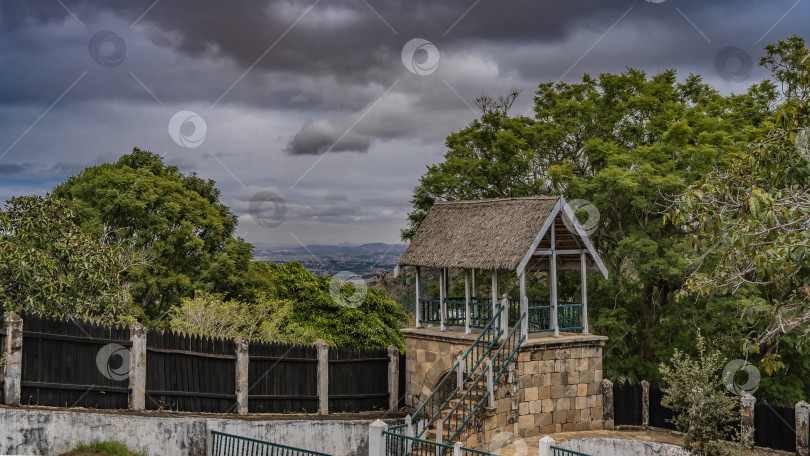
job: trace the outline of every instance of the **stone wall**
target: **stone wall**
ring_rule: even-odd
[[[458,356],[468,349],[474,338],[454,337],[446,337],[435,333],[438,331],[430,331],[410,329],[406,329],[402,331],[406,337],[405,398],[406,406],[417,408],[426,399],[443,375],[452,368]]]
[[[496,441],[513,435],[522,438],[559,432],[603,429],[602,388],[602,349],[607,337],[588,335],[565,335],[559,338],[534,336],[523,344],[504,372],[495,388],[495,407],[486,407],[470,421],[460,437],[465,446],[476,448],[488,448]],[[435,330],[405,330],[407,352],[406,373],[406,404],[412,407],[418,406],[430,392],[442,375],[451,369],[458,354],[466,350],[470,342],[449,331],[443,336]]]

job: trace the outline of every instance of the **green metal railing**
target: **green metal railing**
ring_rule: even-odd
[[[382,431],[385,439],[385,456],[454,456],[454,446],[430,441],[414,437],[410,437],[406,435],[389,431]],[[460,447],[461,456],[497,456],[490,453],[462,447]]]
[[[331,456],[327,454],[278,444],[229,434],[216,431],[211,431],[212,441],[212,456],[323,456]]]
[[[552,445],[551,447],[553,456],[591,456],[591,455],[584,453],[566,449]]]
[[[419,298],[420,312],[420,323],[441,324],[441,311],[440,300],[437,299]]]
[[[571,302],[571,303],[566,302],[564,303],[558,303],[558,326],[560,330],[579,330],[583,329],[582,312],[583,304]]]
[[[456,326],[465,327],[466,323],[466,303],[462,300],[451,300],[447,299],[444,301],[447,311],[447,320],[445,323],[446,326]]]
[[[488,377],[490,373],[488,369],[484,369],[478,375],[441,423],[441,429],[448,431],[448,442],[452,441],[487,400],[492,393],[488,387]],[[497,383],[506,366],[515,354],[525,338],[520,332],[521,323],[527,314],[523,314],[518,320],[502,344],[492,357],[492,381],[493,385]]]
[[[502,333],[500,326],[500,316],[503,308],[498,306],[495,315],[484,328],[472,344],[461,357],[461,364],[458,360],[428,397],[414,412],[412,419],[416,437],[421,437],[432,424],[440,412],[445,409],[450,400],[455,397],[462,385],[456,385],[460,368],[462,372],[462,383],[467,382],[491,351],[493,346]]]

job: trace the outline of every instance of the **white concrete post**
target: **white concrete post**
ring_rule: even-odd
[[[588,310],[587,297],[587,263],[586,254],[584,251],[581,255],[581,294],[582,306],[583,334],[589,334]]]
[[[318,410],[319,414],[329,414],[328,390],[329,380],[328,345],[324,340],[318,339],[314,344],[317,350],[318,367],[317,370],[317,388],[319,400]]]
[[[804,401],[800,401],[795,406],[795,419],[796,441],[796,453],[800,456],[806,456],[810,455],[810,445],[808,441],[809,436],[808,433],[810,429],[809,423],[810,417],[810,405]]]
[[[436,436],[435,441],[440,444],[442,444],[443,434],[442,425],[444,424],[440,416],[436,421]]]
[[[399,349],[393,345],[389,345],[387,351],[389,359],[388,374],[389,407],[389,411],[395,411],[398,409],[399,397]]]
[[[249,373],[248,364],[248,341],[241,337],[237,337],[235,341],[236,345],[236,379],[237,415],[248,415],[248,398],[249,382],[248,377]]]
[[[130,338],[132,345],[129,360],[129,378],[128,378],[130,393],[129,406],[130,410],[140,411],[145,409],[146,366],[146,328],[141,324],[136,322],[129,326]]]
[[[470,271],[465,269],[465,334],[469,334],[471,331],[470,327],[471,319],[471,311],[470,300],[471,296],[470,291]]]
[[[520,316],[526,315],[521,324],[521,335],[528,337],[528,299],[526,295],[526,273],[524,269],[520,276]]]
[[[386,452],[385,443],[383,432],[387,428],[387,424],[378,419],[369,425],[369,453],[368,451],[369,456],[385,456]]]
[[[474,267],[471,271],[471,285],[472,295],[473,297],[477,296],[476,277],[476,270]]]
[[[486,377],[488,397],[488,407],[495,407],[494,394],[494,375],[492,361],[487,359],[486,366],[487,372]]]
[[[415,306],[416,304],[415,313],[415,327],[420,329],[421,325],[420,321],[421,319],[420,290],[420,268],[416,266],[415,271]]]
[[[440,305],[440,330],[445,332],[446,328],[446,319],[447,319],[445,298],[446,290],[446,282],[445,267],[440,269],[439,279],[440,291],[439,295]]]
[[[540,439],[538,443],[539,449],[539,456],[552,456],[552,451],[551,447],[556,442],[552,438],[548,436],[544,436],[544,437]]]
[[[456,456],[462,456],[462,443],[460,442],[456,442],[454,445],[453,455]]]
[[[414,428],[412,422],[412,418],[409,414],[405,416],[406,432],[406,436],[411,437],[415,437]],[[412,444],[412,440],[406,439],[405,448],[405,452],[408,453],[410,452]]]
[[[552,317],[553,333],[554,337],[559,337],[558,306],[557,286],[556,243],[555,226],[553,222],[551,225],[551,248],[552,252],[550,258],[550,278],[551,284],[550,284],[552,312]]]
[[[5,405],[16,406],[20,405],[21,394],[22,361],[23,327],[23,321],[15,312],[10,312],[4,316],[4,328],[6,332],[6,337],[2,350],[4,378],[4,383]]]

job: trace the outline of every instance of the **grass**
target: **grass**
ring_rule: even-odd
[[[122,443],[113,441],[107,442],[93,442],[86,444],[81,444],[72,451],[63,455],[64,456],[145,456],[139,453],[136,453],[130,450]]]

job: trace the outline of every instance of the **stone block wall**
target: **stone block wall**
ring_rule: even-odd
[[[441,377],[452,368],[458,356],[469,348],[471,341],[465,339],[441,337],[415,332],[411,330],[404,330],[406,337],[406,377],[405,396],[406,406],[417,408],[425,400]]]

